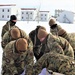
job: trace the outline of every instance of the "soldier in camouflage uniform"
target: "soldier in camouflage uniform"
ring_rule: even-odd
[[[43,53],[44,46],[41,46],[41,42],[40,41],[37,37],[38,31],[38,29],[42,29],[46,30],[46,28],[42,26],[37,26],[35,30],[32,30],[29,34],[29,36],[33,44],[33,49],[34,55],[37,61],[41,56],[42,56],[44,52]]]
[[[60,36],[66,39],[71,45],[74,51],[74,56],[75,56],[75,33],[67,33],[64,29],[59,30],[59,32],[58,32],[58,36]],[[72,36],[71,36],[72,35]],[[74,58],[75,58],[75,57]]]
[[[26,74],[29,73],[31,74],[29,69],[31,69],[31,67],[34,63],[33,62],[33,52],[32,48],[29,47],[32,47],[28,45],[28,41],[24,38],[19,38],[19,39],[12,41],[6,45],[5,49],[4,50],[2,62],[2,75],[20,75],[24,70],[25,68],[26,70]]]
[[[75,60],[70,57],[66,56],[65,55],[54,52],[50,52],[45,54],[35,63],[35,65],[33,67],[33,73],[30,75],[38,75],[44,67],[46,67],[48,71],[48,72],[53,73],[50,75],[62,75],[60,73],[64,74],[65,75],[75,75]],[[59,72],[59,74],[54,73],[56,72]],[[53,72],[49,71],[51,70],[55,72]]]
[[[6,44],[8,44],[10,41],[15,40],[19,38],[23,38],[22,37],[27,39],[28,37],[28,35],[22,30],[18,28],[13,27],[11,30],[6,32],[3,37],[2,41],[1,45],[2,43],[3,50],[5,48]]]
[[[15,25],[17,21],[17,17],[15,15],[11,15],[10,18],[10,20],[3,26],[1,36],[2,38],[3,36],[6,32],[7,31],[9,31],[14,25],[15,27]]]
[[[61,28],[62,30],[62,27],[56,23],[55,19],[50,19],[49,24],[50,28],[50,32],[54,35],[58,35],[58,32]]]
[[[50,28],[50,32],[54,35],[58,35],[58,32],[62,29],[63,29],[61,26],[56,23],[55,19],[50,19],[49,24]],[[68,34],[70,37],[71,38],[75,38],[75,33],[68,33]]]
[[[52,52],[55,52],[66,55],[71,57],[74,58],[74,53],[73,49],[67,40],[61,37],[52,35],[53,34],[48,34],[46,30],[40,29],[39,28],[38,34],[39,35],[37,35],[39,40],[40,40],[42,44],[45,44],[45,49],[44,53]],[[54,50],[55,51],[53,51],[53,50]]]

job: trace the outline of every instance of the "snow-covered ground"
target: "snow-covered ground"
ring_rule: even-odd
[[[32,22],[33,21],[29,22],[23,21],[19,21],[15,24],[21,29],[24,30],[27,34],[31,31],[36,28],[36,26],[40,25],[46,27],[46,28],[49,33],[50,29],[48,23],[49,22],[40,22],[38,23],[34,21]],[[67,32],[72,33],[70,32],[75,32],[75,24],[66,24],[57,22],[60,26],[61,24],[61,27],[65,29]],[[2,59],[2,53],[1,42],[0,45],[0,75],[1,75],[1,71]],[[7,21],[0,21],[0,36],[1,34],[2,28],[3,26],[6,22]],[[1,36],[0,38],[0,43],[1,41]]]

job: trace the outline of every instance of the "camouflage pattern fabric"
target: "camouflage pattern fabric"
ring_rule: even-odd
[[[37,36],[38,32],[39,27],[40,28],[45,30],[45,28],[41,26],[36,26],[38,27],[34,30],[33,30],[29,33],[29,37],[30,37],[33,44],[33,49],[34,55],[37,61],[43,54],[44,52],[45,47],[44,49],[45,46],[43,45],[41,45],[41,43]]]
[[[69,37],[71,38],[75,38],[75,33],[68,33]]]
[[[49,52],[51,53],[47,53],[42,56],[35,64],[33,67],[33,74],[31,75],[38,75],[45,66],[49,72],[49,70],[51,70],[55,72],[51,75],[58,75],[54,73],[57,72],[67,75],[75,75],[75,59],[74,61],[71,57],[65,56],[65,55],[54,52]],[[59,75],[61,75],[60,73]]]
[[[61,37],[65,38],[71,45],[74,51],[75,54],[75,40],[74,42],[75,38],[75,33],[67,33],[66,35],[62,36]],[[57,27],[53,29],[50,28],[50,32],[54,35],[58,35],[58,31],[63,28],[60,27],[60,25],[57,25]],[[74,56],[74,58],[75,58],[75,57]]]
[[[3,26],[2,30],[1,37],[3,37],[3,35],[13,27],[15,26],[14,23],[10,22],[12,21],[7,21],[9,22],[5,22],[7,23]]]
[[[2,75],[20,75],[24,70],[26,66],[26,69],[29,73],[30,71],[28,70],[32,68],[29,66],[33,65],[33,51],[28,49],[27,51],[23,52],[17,52],[17,50],[15,48],[15,41],[11,41],[11,42],[7,44],[5,48],[3,53],[2,64]]]
[[[75,33],[68,33],[69,40],[68,40],[72,47],[73,47],[75,53]]]
[[[10,41],[15,40],[17,39],[13,39],[11,36],[10,31],[12,30],[8,31],[4,34],[4,35],[2,39],[2,44],[1,42],[2,48],[5,48],[6,44],[8,44]],[[21,34],[21,38],[26,38],[27,40],[28,36],[23,30],[19,29]],[[16,28],[14,27],[10,29]]]
[[[50,32],[54,35],[58,35],[58,31],[63,28],[59,25],[58,24],[55,28],[51,28],[50,26]]]
[[[75,52],[75,33],[67,33],[67,38],[66,38],[72,46]]]
[[[46,39],[47,41],[45,45],[45,49],[44,53],[47,53],[52,51],[55,52],[69,56],[73,58],[74,58],[74,53],[73,49],[67,40],[61,37],[55,36],[51,34],[49,34]]]
[[[70,44],[72,47],[75,55],[75,33],[64,33],[66,34],[61,35],[61,37],[65,38]],[[75,58],[75,57],[74,56],[74,58]]]

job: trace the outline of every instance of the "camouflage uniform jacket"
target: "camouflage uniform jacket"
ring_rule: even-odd
[[[61,37],[55,36],[51,34],[49,34],[46,39],[47,40],[45,46],[45,51],[43,52],[47,53],[51,51],[55,52],[69,56],[73,58],[74,58],[74,53],[73,49],[67,40]]]
[[[3,48],[5,48],[6,44],[8,44],[10,41],[15,40],[17,39],[13,39],[11,36],[10,31],[7,31],[4,35],[2,40],[2,44],[1,42]],[[21,38],[26,38],[27,40],[28,36],[24,31],[19,29],[20,31],[21,36],[20,34]]]
[[[75,60],[72,59],[71,57],[69,57],[62,54],[59,54],[59,53],[54,53],[54,52],[47,53],[43,55],[42,57],[36,62],[35,65],[33,66],[33,74],[32,75],[38,75],[42,71],[42,69],[46,67],[48,71],[51,70],[53,71],[53,74],[52,75],[56,75],[56,74],[54,74],[54,72],[59,72],[59,73],[62,73],[66,75],[75,75]],[[59,74],[59,75],[61,75],[61,74]],[[58,74],[57,74],[58,75]]]
[[[26,70],[28,70],[30,67],[30,65],[33,65],[33,51],[28,49],[27,51],[23,52],[17,52],[16,48],[15,47],[15,41],[11,41],[11,42],[7,44],[3,53],[2,66],[2,75],[20,75],[24,70],[26,66]]]
[[[75,33],[67,33],[63,35],[60,36],[66,39],[71,45],[74,51],[75,54]]]
[[[11,29],[12,27],[16,25],[13,25],[13,23],[10,21],[7,22],[3,27],[2,29],[1,37],[3,37],[4,34]],[[12,25],[13,25],[13,26]]]
[[[54,35],[58,35],[58,31],[61,29],[62,29],[60,25],[56,25],[58,26],[54,28],[50,28],[50,32]]]
[[[75,33],[68,33],[68,34],[70,38],[74,38],[75,40]]]

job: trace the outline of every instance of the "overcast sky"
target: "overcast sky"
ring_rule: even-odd
[[[72,11],[75,11],[75,0],[0,0],[0,4],[15,4],[19,7],[23,8],[27,7],[31,8],[29,7],[36,8],[40,8],[40,10],[46,10],[52,12],[50,13],[54,12],[55,9],[60,9]]]

